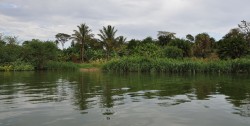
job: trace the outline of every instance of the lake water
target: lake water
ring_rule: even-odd
[[[231,74],[227,75],[211,74],[161,74],[117,73],[92,72],[0,72],[0,126],[161,126],[165,125],[172,126],[250,126],[250,76],[243,74]]]

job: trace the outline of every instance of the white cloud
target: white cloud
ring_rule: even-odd
[[[182,37],[190,33],[194,35],[203,32],[207,32],[218,39],[225,34],[232,28],[237,27],[237,25],[242,19],[250,21],[250,9],[248,6],[250,2],[249,0],[243,0],[239,1],[233,0],[27,0],[23,1],[19,0],[0,0],[0,31],[8,34],[17,35],[24,40],[35,38],[46,40],[54,38],[54,35],[60,32],[71,34],[73,30],[81,23],[87,23],[96,35],[102,27],[108,25],[115,25],[118,30],[118,34],[131,38],[141,39],[150,36],[156,37],[157,31],[163,30],[174,32],[179,36]]]

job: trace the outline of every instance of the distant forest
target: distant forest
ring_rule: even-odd
[[[22,42],[19,42],[18,37],[14,36],[6,36],[4,33],[0,34],[0,65],[4,70],[3,66],[15,66],[22,65],[28,67],[24,69],[45,69],[47,63],[51,61],[60,62],[87,63],[99,60],[103,60],[108,61],[114,58],[129,57],[138,56],[152,58],[167,58],[180,59],[191,58],[212,59],[225,60],[245,57],[246,58],[250,57],[250,23],[246,21],[241,21],[237,28],[231,29],[222,39],[217,41],[207,33],[200,33],[194,36],[190,34],[187,34],[185,39],[176,37],[176,33],[165,31],[158,31],[157,39],[150,37],[148,37],[142,40],[138,40],[134,39],[128,40],[123,36],[115,36],[118,31],[114,26],[109,25],[102,28],[97,35],[99,39],[96,38],[87,24],[82,24],[78,25],[76,30],[73,30],[74,34],[70,35],[63,33],[59,33],[55,35],[56,41],[42,41],[38,39],[34,39]],[[68,48],[64,48],[65,42],[71,42],[71,44]],[[62,45],[63,49],[58,48],[59,43]]]

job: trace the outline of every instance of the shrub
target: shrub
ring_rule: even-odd
[[[137,56],[141,56],[151,58],[163,57],[163,53],[162,48],[161,48],[155,44],[153,43],[147,43],[143,44],[136,46],[134,50],[131,52],[133,52],[132,55]]]
[[[179,39],[177,38],[172,40],[171,40],[169,44],[167,45],[170,46],[174,46],[182,50],[183,52],[183,57],[187,57],[191,56],[191,43],[188,41],[183,39]]]
[[[177,47],[173,46],[169,46],[165,48],[164,51],[165,57],[170,58],[183,58],[183,51]]]
[[[34,66],[31,65],[31,64],[23,62],[24,61],[18,60],[17,61],[9,63],[3,64],[5,65],[0,66],[0,71],[29,71],[34,70]]]
[[[39,40],[34,40],[34,39],[31,41],[27,41],[23,43],[24,50],[23,57],[25,61],[32,63],[36,68],[37,69],[44,69],[45,64],[49,61],[51,60],[55,60],[57,57],[57,49],[58,49],[56,45],[52,42],[48,41],[49,42],[43,42]]]
[[[62,62],[52,61],[48,61],[45,66],[47,67],[44,67],[48,70],[77,70],[79,67],[79,65],[71,62]]]

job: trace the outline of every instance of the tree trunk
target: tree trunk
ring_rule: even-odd
[[[80,61],[83,62],[83,44],[81,44],[80,51]]]
[[[82,62],[84,62],[84,57],[85,53],[84,48],[84,44],[82,44]]]

